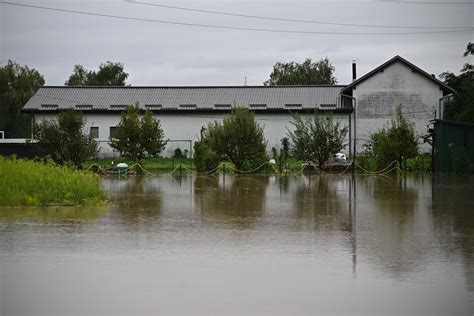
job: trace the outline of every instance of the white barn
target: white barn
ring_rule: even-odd
[[[355,113],[357,124],[356,140],[358,151],[367,140],[369,134],[383,127],[390,119],[394,118],[397,105],[401,105],[404,116],[414,123],[416,132],[420,136],[427,133],[427,126],[434,118],[442,118],[443,105],[454,95],[454,90],[428,73],[399,56],[396,56],[353,82],[341,90],[341,94],[344,103],[350,101],[351,107],[355,104]],[[428,146],[422,146],[422,150],[428,150]]]
[[[280,140],[287,135],[287,128],[291,128],[291,113],[310,113],[317,109],[334,113],[334,117],[350,124],[354,135],[353,113],[356,107],[357,130],[356,134],[358,151],[370,132],[374,132],[392,117],[398,104],[402,104],[404,112],[409,119],[415,122],[417,132],[421,135],[426,132],[426,126],[440,107],[441,102],[454,91],[443,83],[399,56],[397,56],[348,85],[287,86],[173,87],[81,87],[47,86],[40,88],[24,107],[23,111],[33,113],[36,123],[54,118],[59,111],[72,108],[83,112],[87,120],[86,132],[88,131],[101,143],[100,154],[104,156],[116,155],[108,144],[109,137],[119,122],[121,113],[126,106],[138,102],[142,109],[149,109],[159,118],[166,137],[170,140],[164,154],[170,156],[176,147],[187,149],[191,144],[199,139],[201,128],[212,121],[219,120],[235,106],[244,106],[254,111],[258,122],[263,125],[269,148],[280,146]],[[349,146],[345,152],[349,153]]]

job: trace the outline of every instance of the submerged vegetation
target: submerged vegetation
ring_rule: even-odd
[[[89,174],[84,174],[70,167],[60,166],[50,161],[44,162],[38,162],[13,158],[7,158],[0,156],[0,194],[0,206],[20,206],[73,205],[96,204],[104,201],[106,197],[102,187],[99,176]]]

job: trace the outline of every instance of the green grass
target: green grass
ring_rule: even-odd
[[[406,171],[411,172],[426,172],[431,170],[431,154],[421,154],[413,158],[407,159],[406,164]],[[377,171],[376,157],[372,156],[362,155],[356,157],[357,163],[364,168],[371,171]],[[400,165],[400,168],[405,172],[405,166]]]
[[[36,161],[11,158],[7,158],[0,156],[0,206],[36,206],[59,205],[81,205],[98,204],[106,200],[106,196],[102,187],[100,178],[95,175],[82,173],[69,167],[59,166],[54,163],[49,161],[45,163]]]
[[[154,157],[152,158],[144,158],[141,163],[144,169],[149,172],[172,171],[181,163],[185,166],[183,170],[187,169],[196,170],[194,164],[188,159],[178,159],[158,157]],[[407,159],[407,171],[412,172],[428,171],[431,167],[431,155],[427,154],[423,154],[411,159]],[[83,165],[84,170],[88,169],[91,165],[96,164],[100,166],[101,168],[106,169],[112,166],[112,162],[115,164],[122,162],[126,163],[131,167],[134,163],[134,162],[123,157],[118,157],[112,158],[86,161]],[[358,164],[371,171],[377,171],[376,160],[374,156],[361,156],[363,155],[357,157]],[[301,172],[304,161],[291,156],[288,157],[286,162],[289,173]],[[266,173],[265,169],[261,168],[260,173]],[[275,169],[279,170],[279,163],[277,162]],[[286,169],[282,165],[282,173]],[[271,173],[271,168],[268,168],[268,173]],[[404,165],[400,167],[404,170]]]
[[[193,165],[189,159],[178,159],[158,157],[154,157],[152,158],[144,158],[140,163],[145,170],[150,172],[165,171],[169,171],[173,170],[178,167],[179,163],[182,163],[185,167],[190,169],[195,170],[195,166]],[[90,160],[85,162],[82,166],[84,170],[88,169],[91,165],[95,164],[100,166],[101,168],[106,169],[112,166],[112,162],[115,164],[123,162],[131,166],[136,163],[124,157],[116,157],[114,158],[110,158],[95,160]]]

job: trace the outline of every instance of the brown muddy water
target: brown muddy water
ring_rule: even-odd
[[[374,315],[474,315],[474,177],[437,175],[409,176],[405,178],[331,176],[291,177],[214,177],[187,176],[180,179],[167,176],[102,180],[116,201],[111,205],[93,208],[0,209],[0,315],[202,315],[306,315],[351,314]]]

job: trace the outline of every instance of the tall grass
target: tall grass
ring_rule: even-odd
[[[0,156],[0,206],[20,206],[73,205],[96,204],[105,200],[105,194],[99,177],[95,175],[83,174],[69,167],[59,166],[52,162],[45,163],[13,158],[7,158]]]

